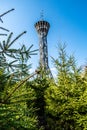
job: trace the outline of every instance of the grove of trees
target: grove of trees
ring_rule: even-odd
[[[71,56],[67,55],[66,49],[66,45],[59,45],[58,50],[58,56],[55,60],[52,56],[53,63],[55,68],[57,72],[56,79],[53,79],[48,76],[49,75],[45,70],[41,68],[41,66],[33,73],[31,74],[29,70],[31,68],[31,64],[29,62],[30,58],[36,54],[38,50],[33,50],[33,45],[32,45],[28,48],[24,45],[21,46],[21,48],[13,48],[12,45],[15,44],[20,37],[26,32],[24,30],[24,32],[20,34],[15,38],[12,40],[13,33],[10,33],[8,37],[3,41],[0,42],[0,130],[87,130],[87,77],[87,73],[85,69],[84,73],[81,68],[77,66],[75,59],[75,57],[71,55]]]

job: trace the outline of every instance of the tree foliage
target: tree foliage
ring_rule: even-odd
[[[46,103],[47,101],[46,111],[48,115],[47,119],[48,123],[49,126],[51,130],[55,129],[56,130],[63,130],[61,129],[68,130],[86,130],[87,126],[87,100],[86,102],[87,96],[87,82],[81,75],[81,69],[76,66],[74,57],[72,56],[67,56],[65,49],[65,45],[59,47],[59,54],[57,59],[55,59],[53,58],[54,63],[57,70],[57,83],[55,84],[50,85],[50,86],[46,92]],[[85,98],[84,96],[85,94]]]
[[[40,65],[39,70],[40,71],[36,71],[32,74],[29,73],[29,70],[31,67],[29,60],[31,56],[36,54],[37,50],[32,50],[33,45],[31,45],[27,48],[24,44],[19,48],[14,48],[12,47],[15,42],[23,35],[27,32],[24,31],[15,38],[12,40],[13,33],[10,33],[7,39],[1,42],[0,43],[0,129],[7,130],[62,130],[86,130],[87,128],[87,77],[86,79],[87,74],[87,70],[85,69],[84,75],[81,68],[77,66],[74,55],[67,55],[66,50],[66,45],[59,45],[58,54],[58,56],[55,60],[52,56],[54,66],[56,69],[57,73],[56,77],[56,81],[49,77],[49,72],[45,71],[45,67],[43,70]],[[28,79],[32,78],[32,80]]]
[[[9,74],[14,73],[16,80],[22,78],[23,76],[27,76],[29,73],[29,69],[31,68],[31,64],[28,62],[31,57],[31,55],[36,55],[36,51],[38,50],[31,50],[33,46],[32,44],[30,47],[26,47],[25,45],[22,45],[21,48],[14,48],[12,47],[17,40],[27,32],[25,31],[24,31],[15,38],[12,40],[13,33],[10,33],[7,39],[1,42],[0,43],[0,68],[4,68],[6,72],[7,72],[11,73]]]
[[[38,73],[36,72],[30,75],[29,72],[29,66],[31,66],[27,64],[28,60],[32,57],[30,56],[36,54],[36,50],[31,51],[33,45],[32,45],[27,49],[25,45],[24,44],[21,48],[15,49],[14,49],[11,47],[16,40],[26,32],[23,32],[12,41],[11,42],[12,33],[9,35],[7,40],[2,43],[0,43],[0,82],[0,129],[6,129],[10,130],[15,129],[21,130],[22,129],[28,129],[33,130],[36,128],[37,122],[37,117],[35,114],[35,110],[33,101],[35,100],[35,93],[33,90],[33,89],[26,85],[26,81]],[[28,101],[31,101],[31,104],[27,104]],[[8,58],[10,62],[8,62]]]

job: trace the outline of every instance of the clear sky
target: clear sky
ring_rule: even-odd
[[[53,67],[52,62],[50,57],[53,56],[55,59],[57,56],[57,48],[56,50],[57,45],[59,42],[64,43],[66,42],[67,46],[67,53],[72,54],[72,52],[75,56],[78,64],[80,65],[84,65],[86,61],[87,57],[87,0],[0,0],[0,14],[1,14],[8,10],[12,8],[16,8],[14,9],[16,10],[4,16],[3,19],[4,23],[2,24],[0,21],[0,26],[4,27],[14,32],[14,36],[16,36],[26,29],[27,33],[27,34],[22,37],[15,45],[16,47],[20,45],[21,44],[26,44],[26,46],[30,46],[32,44],[34,45],[33,49],[35,49],[39,48],[38,41],[38,36],[36,31],[34,27],[35,21],[36,23],[39,19],[40,21],[40,14],[43,9],[44,13],[44,20],[48,21],[49,22],[51,27],[50,28],[48,35],[48,44],[49,64],[52,69]],[[37,56],[33,56],[31,61],[33,64],[33,68],[34,68],[39,65],[38,64],[39,58],[39,53]]]

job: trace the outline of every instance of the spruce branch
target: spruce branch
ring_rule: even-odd
[[[5,104],[8,100],[13,94],[17,89],[21,87],[21,85],[23,85],[26,81],[34,76],[40,72],[41,71],[37,70],[36,71],[27,77],[19,83],[18,84],[12,92],[8,95],[4,101]]]
[[[27,32],[25,31],[23,32],[16,37],[9,45],[8,47],[9,47],[17,40],[23,35]]]

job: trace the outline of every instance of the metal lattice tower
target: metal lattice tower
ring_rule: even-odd
[[[40,64],[44,69],[45,67],[47,71],[49,69],[48,62],[48,53],[47,40],[47,36],[50,26],[50,25],[47,21],[41,20],[42,21],[38,21],[35,25],[35,27],[38,33],[39,37],[39,44],[40,58]]]

